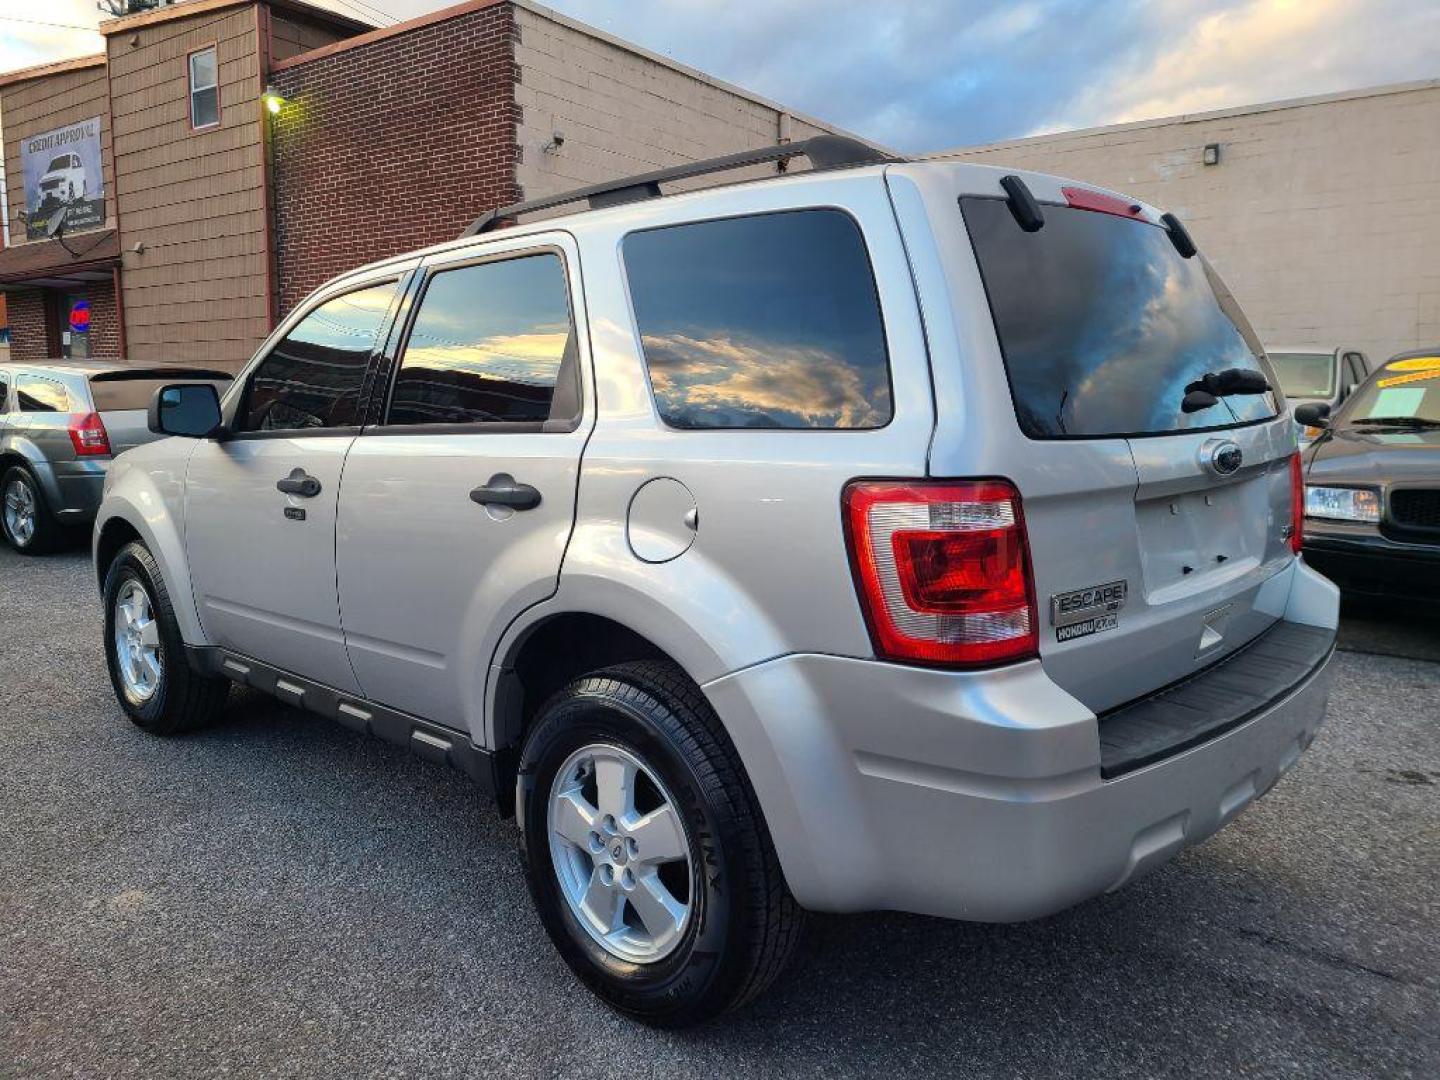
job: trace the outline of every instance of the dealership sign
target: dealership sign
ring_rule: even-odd
[[[106,222],[100,142],[100,117],[91,119],[21,139],[21,155],[27,215],[26,240],[35,240],[57,235],[62,230],[67,233],[100,227]]]

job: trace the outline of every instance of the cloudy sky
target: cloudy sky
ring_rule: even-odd
[[[553,8],[727,80],[905,151],[933,150],[1044,132],[1300,96],[1391,82],[1440,77],[1440,2],[1433,0],[888,0],[884,3],[827,0],[553,0]],[[94,0],[0,0],[0,71],[99,50],[99,37],[82,29],[99,21]],[[316,0],[384,23],[446,6],[446,0]]]

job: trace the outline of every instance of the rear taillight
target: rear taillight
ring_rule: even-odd
[[[1303,535],[1305,496],[1303,473],[1302,453],[1297,452],[1290,458],[1290,527],[1289,544],[1293,553],[1300,554],[1303,544]]]
[[[72,420],[68,427],[68,433],[77,456],[109,455],[111,451],[108,434],[98,413],[93,412]]]
[[[969,482],[857,481],[847,486],[843,498],[845,527],[859,595],[877,654],[885,659],[953,666],[980,666],[1036,656],[1038,639],[1033,583],[1019,494],[1007,480]]]

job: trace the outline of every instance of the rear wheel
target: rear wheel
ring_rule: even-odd
[[[0,530],[11,547],[23,554],[41,554],[52,550],[60,540],[61,531],[50,512],[33,474],[24,466],[11,466],[0,478]]]
[[[528,882],[547,933],[573,971],[611,1007],[647,1023],[663,1026],[691,1025],[742,1005],[761,992],[782,970],[799,938],[804,916],[787,889],[752,789],[714,714],[697,688],[673,665],[649,662],[608,668],[570,684],[543,707],[523,746],[517,796]]]
[[[171,602],[154,559],[141,543],[131,543],[120,551],[110,566],[104,586],[106,659],[116,697],[131,721],[149,732],[165,736],[199,728],[219,717],[228,694],[229,680],[202,676],[190,668]]]

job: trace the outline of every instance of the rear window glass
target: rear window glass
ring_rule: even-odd
[[[1020,230],[1004,200],[977,197],[960,199],[992,311],[1021,429],[1032,438],[1094,437],[1157,434],[1231,426],[1277,415],[1272,394],[1225,396],[1216,405],[1186,415],[1180,408],[1187,386],[1207,373],[1232,368],[1267,371],[1261,347],[1228,292],[1201,257],[1182,258],[1162,228],[1095,211],[1045,205],[1043,227],[1032,234]]]
[[[91,380],[89,385],[91,397],[96,411],[100,412],[148,409],[156,391],[164,386],[193,381],[174,377],[112,380]],[[207,382],[214,386],[218,394],[224,394],[229,385],[229,380],[199,380]]]
[[[51,380],[21,374],[16,381],[16,396],[19,410],[25,412],[69,412],[73,411],[67,389],[61,384]]]
[[[1336,363],[1333,354],[1285,353],[1272,353],[1268,357],[1279,379],[1282,392],[1288,397],[1303,398],[1330,398],[1334,393]]]
[[[836,210],[805,210],[695,223],[630,234],[624,241],[625,266],[653,393],[663,421],[675,428],[863,429],[884,426],[893,414],[883,323],[869,260],[859,228],[849,216]]]
[[[387,422],[396,425],[441,423],[542,422],[549,418],[572,335],[565,270],[558,255],[540,254],[505,261],[489,262],[437,273],[425,289],[395,380]]]

